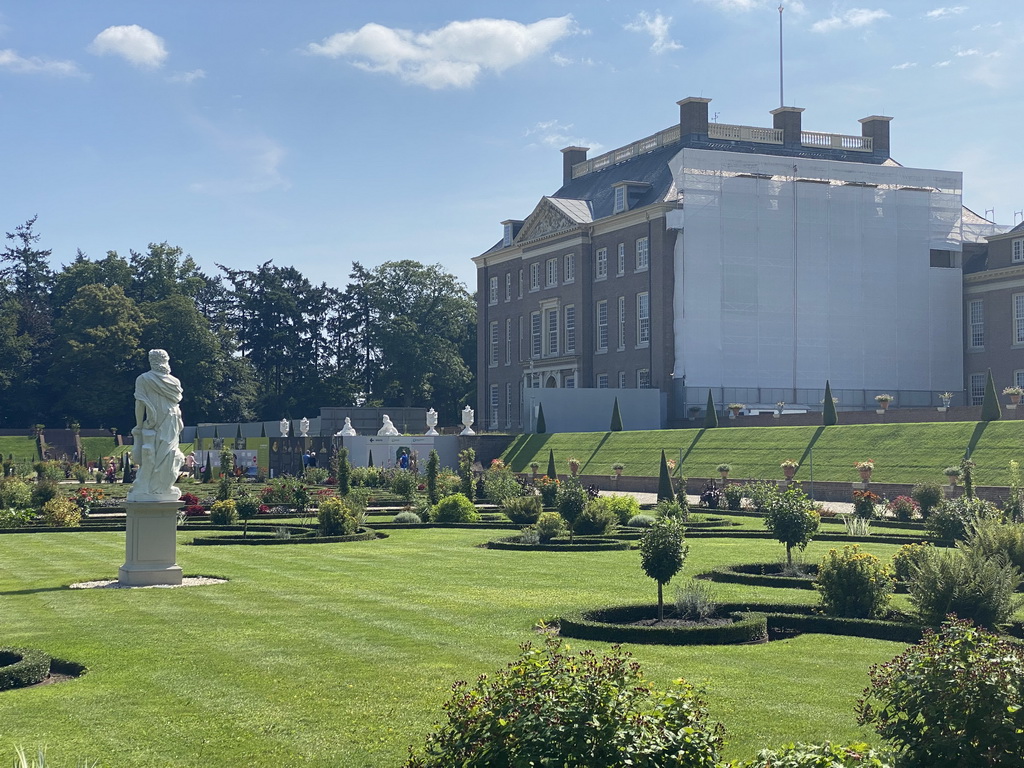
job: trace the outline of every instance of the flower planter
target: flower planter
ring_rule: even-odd
[[[862,482],[866,484],[870,482],[872,474],[872,470],[858,470]]]
[[[797,467],[783,467],[783,472],[786,480],[791,481],[794,479]]]

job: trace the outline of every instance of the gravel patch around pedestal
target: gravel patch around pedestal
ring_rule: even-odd
[[[226,583],[227,579],[213,577],[198,576],[194,577],[183,577],[181,584],[171,585],[128,585],[122,584],[117,580],[100,580],[75,583],[70,585],[70,589],[134,589],[190,587]]]

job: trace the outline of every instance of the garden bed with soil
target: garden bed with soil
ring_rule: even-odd
[[[491,541],[486,544],[487,549],[506,550],[559,552],[616,551],[629,550],[631,545],[629,541],[605,537],[587,537],[577,536],[571,545],[568,538],[556,538],[546,543],[522,543],[519,536],[515,536]]]
[[[657,620],[657,605],[642,604],[599,608],[568,614],[560,618],[560,634],[569,637],[619,643],[659,644],[672,645],[711,645],[767,642],[768,636],[766,614],[754,611],[734,610],[732,606],[720,606],[714,615],[703,621],[696,621],[672,615],[673,606],[665,606],[666,619]]]

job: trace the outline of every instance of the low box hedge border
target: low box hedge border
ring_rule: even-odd
[[[618,643],[681,645],[716,645],[766,642],[767,638],[767,618],[764,613],[742,610],[732,610],[730,606],[720,606],[718,614],[734,618],[733,623],[715,626],[640,626],[630,623],[646,618],[654,618],[658,607],[653,604],[613,606],[571,613],[559,618],[560,634],[567,637]]]
[[[761,573],[751,572],[741,569],[779,569],[780,563],[746,563],[742,564],[728,564],[717,566],[706,572],[700,574],[696,577],[720,583],[733,583],[774,588],[813,589],[816,582],[816,575],[804,577],[783,576],[773,573]],[[908,589],[906,584],[902,582],[896,582],[894,592],[899,593],[907,593]],[[816,574],[817,564],[812,564],[806,567],[814,570]]]
[[[486,544],[487,549],[504,550],[558,552],[622,551],[630,549],[631,545],[629,541],[602,537],[595,537],[589,538],[577,537],[571,545],[567,539],[556,539],[549,543],[525,544],[519,542],[517,537],[510,537],[491,541]]]
[[[50,673],[51,656],[38,649],[13,647],[1,647],[0,652],[0,690],[25,687],[41,682]]]
[[[256,546],[273,545],[342,543],[373,540],[379,538],[387,538],[387,534],[380,533],[372,529],[363,529],[354,534],[338,536],[316,536],[311,532],[285,538],[259,533],[251,533],[247,536],[235,535],[212,537],[196,537],[190,544],[198,546],[231,545]],[[230,530],[238,530],[237,527]]]

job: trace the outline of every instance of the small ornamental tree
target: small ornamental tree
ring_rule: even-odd
[[[212,481],[212,453],[208,452],[206,457],[207,459],[203,471],[202,480],[204,484],[210,484]]]
[[[372,468],[373,466],[374,468],[374,462],[373,458],[372,449],[371,448],[368,452],[368,461],[367,466]]]
[[[765,526],[786,548],[787,566],[792,566],[792,548],[797,547],[803,550],[812,539],[813,535],[817,532],[820,520],[818,513],[814,510],[810,499],[794,483],[783,492],[776,490],[765,499]]]
[[[220,462],[219,464],[221,477],[224,478],[230,477],[233,470],[235,462],[233,452],[227,448],[223,448],[220,453]]]
[[[258,514],[260,504],[258,499],[247,492],[242,492],[235,501],[235,507],[238,517],[243,520],[243,539],[247,534],[247,525],[249,520]]]
[[[712,390],[709,388],[706,406],[706,411],[704,423],[703,425],[705,429],[716,428],[718,427],[718,420],[716,408],[713,397]]]
[[[672,485],[665,453],[663,449],[661,453],[657,499],[659,502],[664,501],[670,501],[675,498],[675,494]]]
[[[538,407],[538,414],[536,426],[536,434],[542,434],[546,433],[546,423],[543,410],[543,405],[541,402]]]
[[[656,519],[640,539],[641,565],[645,573],[658,583],[658,621],[664,620],[663,588],[683,567],[688,548],[684,540],[684,528],[681,520],[669,517],[661,517]]]
[[[473,473],[473,466],[475,462],[475,450],[471,448],[467,448],[458,454],[458,472],[460,479],[460,492],[471,502],[475,500],[476,485]]]
[[[439,499],[438,490],[439,462],[439,456],[436,449],[431,449],[427,463],[426,480],[426,486],[428,501],[432,506],[437,504]]]
[[[927,629],[922,640],[895,658],[870,670],[871,683],[856,707],[859,724],[870,725],[899,752],[901,768],[1019,767],[1024,753],[1024,646],[987,632],[963,620],[953,618],[945,622],[937,633]]]
[[[981,414],[981,421],[993,421],[1001,418],[1001,410],[997,396],[991,369],[988,369]]]
[[[570,544],[574,544],[574,529],[576,522],[586,509],[589,497],[587,492],[575,477],[570,477],[560,485],[557,494],[557,505],[559,513],[566,522],[570,537]]]
[[[351,465],[348,458],[349,452],[347,448],[342,445],[337,454],[337,478],[338,492],[341,497],[347,496],[351,488]]]
[[[623,430],[623,426],[617,396],[614,401],[612,416],[611,418],[610,431],[616,432]]]
[[[829,426],[836,425],[838,421],[838,417],[833,396],[832,395],[829,381],[827,379],[825,390],[823,408],[823,426]]]
[[[553,453],[553,449],[549,449],[549,457],[546,475],[548,478],[553,480],[557,479],[557,472]]]

